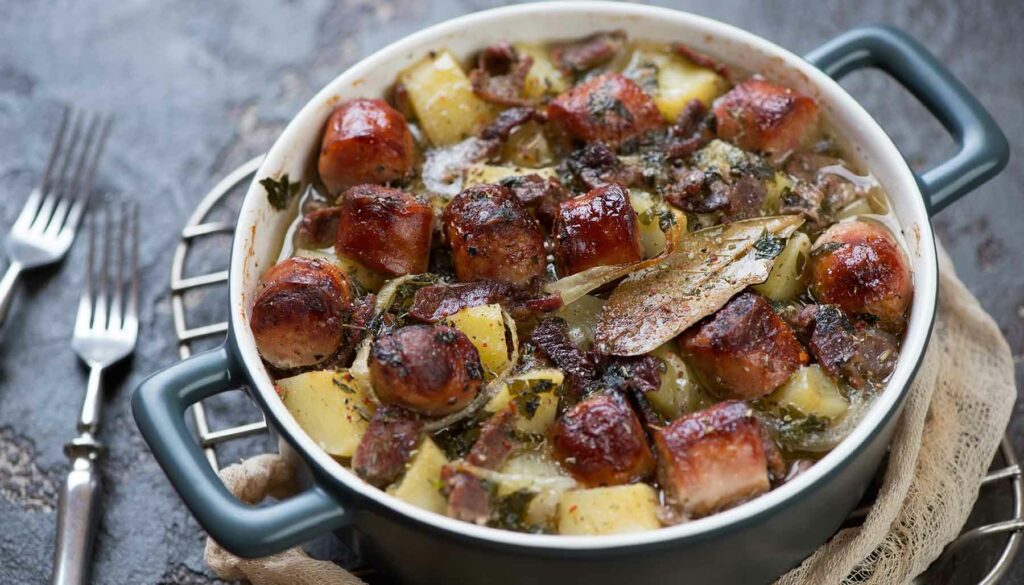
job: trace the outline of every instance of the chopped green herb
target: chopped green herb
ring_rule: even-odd
[[[527,490],[518,490],[498,500],[496,514],[494,521],[495,525],[500,528],[523,531],[536,531],[539,529],[529,525],[526,518],[529,505],[536,494]]]
[[[298,194],[301,184],[297,182],[291,182],[287,173],[285,173],[278,179],[267,177],[258,182],[266,189],[268,200],[273,207],[279,210],[283,210],[287,208],[292,198]]]
[[[759,240],[754,244],[755,254],[756,258],[760,260],[765,259],[772,259],[777,257],[783,250],[785,246],[785,239],[775,236],[766,230]]]

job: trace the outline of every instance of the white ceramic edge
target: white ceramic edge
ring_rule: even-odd
[[[293,438],[301,450],[354,492],[379,502],[425,524],[480,539],[519,546],[560,549],[598,549],[655,543],[707,533],[751,518],[798,495],[832,472],[875,432],[887,413],[896,408],[903,389],[909,384],[928,337],[935,306],[937,283],[935,249],[931,228],[919,187],[899,151],[873,118],[833,80],[797,56],[760,37],[718,21],[665,8],[605,2],[554,2],[510,6],[467,15],[424,29],[374,53],[341,74],[313,98],[290,123],[268,153],[251,186],[242,207],[232,251],[230,289],[233,333],[240,353],[257,389],[265,398],[273,419]],[[514,37],[526,40],[575,36],[579,29],[551,23],[554,12],[592,23],[594,31],[622,25],[668,26],[703,31],[703,38],[678,38],[713,55],[742,46],[769,61],[767,76],[780,78],[815,94],[829,119],[847,135],[854,134],[860,155],[876,155],[865,162],[888,191],[910,247],[915,276],[915,298],[900,359],[887,386],[851,435],[805,473],[790,482],[738,507],[692,522],[642,533],[588,537],[526,534],[474,525],[416,508],[362,481],[323,451],[300,427],[279,399],[259,356],[247,323],[248,300],[243,287],[266,268],[244,264],[263,245],[255,227],[275,214],[257,180],[286,171],[303,172],[307,161],[297,160],[296,151],[318,143],[323,121],[340,96],[357,97],[367,78],[395,71],[394,63],[406,64],[427,52],[477,35],[473,43],[478,48],[497,39],[481,37],[483,29],[497,21],[535,16],[537,25]]]

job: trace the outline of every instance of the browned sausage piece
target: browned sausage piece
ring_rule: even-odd
[[[555,240],[555,255],[561,276],[568,276],[596,266],[620,264],[641,260],[643,250],[638,229],[637,214],[630,204],[626,190],[619,185],[611,184],[591,190],[585,195],[564,201],[560,205],[555,220],[552,234]]]
[[[716,120],[718,137],[734,143],[741,148],[779,155],[792,151],[799,147],[817,124],[819,112],[816,102],[811,98],[786,87],[758,78],[753,78],[740,83],[714,102],[713,107]]]
[[[633,81],[617,73],[607,73],[575,86],[551,101],[546,110],[550,125],[556,130],[584,142],[601,141],[614,148],[623,142],[662,125],[661,115],[652,98]]]
[[[659,480],[671,503],[687,516],[694,517],[704,516],[747,500],[771,489],[769,467],[779,472],[785,472],[774,445],[768,437],[748,405],[742,402],[723,402],[698,412],[679,418],[663,429],[653,431],[659,462]]]
[[[353,471],[369,483],[378,487],[384,487],[398,480],[405,469],[413,451],[419,445],[423,422],[419,417],[399,407],[386,405],[377,409],[353,456],[352,465]]]
[[[544,234],[539,224],[506,187],[495,185],[476,185],[458,194],[443,211],[443,223],[446,237],[451,247],[456,275],[460,281],[497,280],[517,284],[524,284],[545,273]]]
[[[428,265],[434,218],[432,208],[407,192],[375,185],[360,185],[347,190],[339,200],[340,209],[336,246],[338,253],[357,260],[369,268],[393,276],[426,272]]]
[[[655,463],[644,432],[638,417],[622,395],[616,392],[612,392],[591,397],[581,402],[565,413],[552,427],[551,438],[556,456],[578,481],[589,486],[616,485],[639,481],[650,475],[654,468]]]
[[[871,315],[877,318],[882,326],[893,332],[901,332],[905,323],[905,315],[913,294],[913,283],[908,261],[899,245],[889,231],[881,225],[871,221],[851,221],[834,224],[820,236],[813,246],[810,255],[809,270],[812,295],[820,302],[837,305],[851,315]]]
[[[748,292],[736,296],[719,311],[685,331],[679,338],[679,346],[688,362],[699,374],[710,389],[725,398],[752,399],[766,395],[783,383],[802,365],[809,361],[809,357],[791,329],[764,298]]]
[[[331,194],[337,194],[349,187],[364,183],[382,183],[406,177],[411,171],[414,163],[414,143],[405,118],[387,103],[378,99],[355,99],[342,104],[330,116],[323,136],[318,168],[321,179]]]
[[[264,274],[251,314],[251,329],[261,356],[274,367],[286,369],[315,365],[336,353],[344,338],[345,326],[351,315],[353,298],[349,282],[344,274],[333,264],[319,260],[300,258],[290,258],[277,264]]]
[[[370,354],[370,378],[375,392],[382,402],[401,406],[429,416],[439,416],[455,412],[467,406],[479,392],[482,386],[483,373],[478,352],[466,335],[453,327],[416,325],[405,327],[383,335],[374,341]]]

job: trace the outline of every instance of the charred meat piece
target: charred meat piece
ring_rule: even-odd
[[[496,185],[476,185],[462,192],[451,201],[442,214],[445,234],[451,247],[456,275],[461,281],[498,280],[516,284],[524,284],[544,274],[546,269],[543,232],[539,224],[518,201],[507,188]]]
[[[737,399],[753,399],[766,395],[783,383],[802,365],[808,363],[809,357],[791,329],[772,308],[769,302],[757,294],[746,292],[735,297],[720,310],[687,330],[678,339],[678,345],[689,363],[699,374],[708,387],[722,397]]]
[[[673,51],[689,60],[698,66],[713,70],[727,80],[731,78],[730,72],[727,67],[708,56],[695,50],[687,45],[682,43],[675,43],[671,46]]]
[[[550,317],[541,321],[532,331],[530,339],[541,355],[547,358],[565,373],[567,390],[571,402],[579,399],[588,385],[598,374],[597,366],[592,356],[581,351],[572,340],[565,320],[558,317]]]
[[[746,174],[726,180],[715,172],[706,172],[696,169],[690,169],[681,173],[676,181],[666,190],[666,198],[673,205],[688,212],[701,214],[719,212],[728,221],[735,221],[755,217],[759,215],[766,196],[766,190],[760,179],[752,174]]]
[[[723,402],[702,411],[679,418],[663,429],[655,430],[654,437],[659,463],[659,480],[671,504],[687,517],[701,517],[735,505],[769,490],[771,486],[770,467],[781,476],[785,472],[776,448],[745,402]]]
[[[606,356],[600,365],[601,373],[596,383],[597,388],[617,391],[624,394],[632,392],[643,393],[657,391],[661,383],[661,376],[664,369],[664,364],[661,359],[650,355],[642,356]]]
[[[798,148],[818,122],[819,110],[814,100],[789,88],[758,78],[751,78],[737,85],[713,103],[718,138],[732,142],[743,149],[755,150],[775,155],[783,155]]]
[[[340,215],[336,244],[338,254],[355,259],[371,269],[392,276],[421,273],[427,271],[434,218],[432,208],[408,193],[395,189],[374,185],[360,185],[347,190],[339,199]]]
[[[850,315],[869,315],[877,319],[882,326],[892,332],[901,332],[905,324],[905,315],[913,295],[913,282],[908,261],[902,249],[890,232],[880,224],[868,221],[851,221],[834,224],[819,237],[812,247],[809,260],[810,289],[815,299],[822,303],[837,305]]]
[[[572,88],[552,100],[547,107],[548,123],[557,131],[583,142],[603,142],[613,148],[628,140],[662,125],[662,117],[652,98],[633,81],[616,72],[601,75]]]
[[[448,506],[447,515],[465,521],[483,525],[491,519],[493,510],[490,491],[484,481],[466,471],[459,471],[453,466],[447,466],[443,472],[448,494]],[[511,407],[495,414],[482,425],[479,437],[466,456],[466,462],[475,467],[492,470],[496,470],[503,466],[515,447],[515,441],[513,425],[515,411]]]
[[[458,411],[467,406],[479,392],[483,384],[483,373],[478,352],[466,335],[457,329],[444,326],[412,325],[382,335],[376,339],[371,347],[369,364],[371,384],[382,402],[397,405],[428,416],[439,416]]]
[[[378,408],[360,441],[352,461],[352,468],[355,473],[369,483],[378,487],[384,487],[398,480],[410,458],[420,441],[423,423],[419,417],[399,407],[385,405]]]
[[[612,31],[599,32],[579,40],[554,44],[551,49],[552,60],[563,73],[572,76],[585,72],[612,59],[624,46],[627,40],[626,32],[619,30]]]
[[[498,303],[507,309],[514,318],[527,318],[534,315],[556,310],[562,306],[561,296],[542,293],[538,288],[523,288],[499,281],[479,281],[475,282],[431,285],[417,289],[409,315],[415,319],[426,322],[436,322],[465,308]]]
[[[483,49],[478,57],[476,68],[469,73],[474,93],[486,101],[506,106],[527,105],[528,101],[522,96],[526,77],[533,63],[532,57],[519,55],[515,49],[507,42],[501,42]]]
[[[592,190],[585,195],[564,201],[560,205],[554,224],[552,234],[555,241],[555,257],[561,276],[568,276],[596,266],[622,264],[639,261],[643,258],[643,249],[639,235],[637,214],[630,203],[626,189],[618,185],[612,184]]]
[[[668,128],[665,144],[662,148],[665,158],[669,160],[686,158],[704,146],[715,137],[710,122],[713,118],[708,116],[708,110],[699,99],[692,99],[685,107],[678,117],[675,123]]]
[[[784,191],[780,199],[780,206],[779,213],[785,215],[798,214],[804,217],[813,229],[823,227],[825,223],[825,215],[822,206],[824,199],[824,194],[816,185],[802,181],[798,181],[791,189]]]
[[[525,207],[533,210],[536,218],[547,229],[551,229],[558,206],[561,202],[569,198],[569,195],[559,182],[553,178],[545,178],[535,174],[508,177],[501,180],[498,184],[509,189],[517,200]]]
[[[382,183],[404,178],[412,172],[414,161],[414,143],[405,118],[383,100],[360,98],[344,103],[331,114],[324,132],[318,166],[320,177],[331,194],[338,194],[348,187],[365,183]]]
[[[574,406],[553,424],[551,438],[555,455],[577,480],[588,486],[617,485],[639,481],[649,476],[654,470],[655,462],[639,419],[625,398],[620,393],[613,392],[592,396]]]
[[[862,389],[882,382],[894,369],[898,356],[898,341],[894,336],[873,325],[868,324],[863,321],[851,322],[839,307],[832,305],[812,305],[804,308],[798,318],[809,332],[808,348],[820,366],[834,378],[846,380],[854,388]]]
[[[345,326],[351,317],[353,298],[351,286],[346,276],[334,265],[325,261],[300,258],[290,258],[277,264],[264,274],[251,313],[251,327],[260,355],[273,366],[284,370],[318,364],[333,355],[339,350],[345,337]]]
[[[598,142],[589,144],[571,153],[564,161],[564,166],[576,179],[585,190],[592,190],[612,183],[628,186],[638,183],[643,177],[641,170],[633,166],[624,164],[613,151],[603,143]]]
[[[341,210],[337,207],[326,207],[307,213],[303,215],[298,228],[296,244],[298,248],[319,249],[333,247],[336,242]]]

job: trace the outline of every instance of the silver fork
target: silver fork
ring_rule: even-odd
[[[74,239],[78,225],[88,203],[95,170],[111,126],[111,118],[83,113],[67,108],[64,113],[57,137],[52,147],[40,184],[32,191],[6,239],[6,251],[11,263],[0,282],[0,326],[5,320],[16,283],[23,270],[55,263],[64,257]]]
[[[79,435],[65,446],[65,452],[72,464],[61,493],[58,514],[58,526],[52,584],[57,585],[78,585],[86,583],[97,518],[100,477],[97,465],[104,448],[97,438],[102,402],[102,375],[105,369],[131,355],[137,342],[139,325],[138,314],[139,280],[138,257],[138,212],[134,204],[126,204],[120,208],[120,219],[112,225],[109,208],[103,214],[103,240],[101,249],[97,249],[97,220],[91,221],[85,283],[81,297],[71,347],[90,370],[88,384],[77,426]],[[100,256],[99,267],[96,262],[97,252]]]

